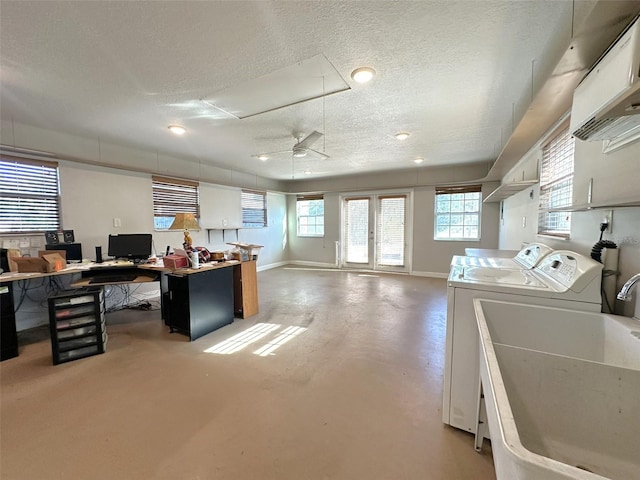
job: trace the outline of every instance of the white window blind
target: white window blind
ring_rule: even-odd
[[[464,186],[452,186],[436,187],[435,198],[435,225],[434,240],[480,240],[481,185],[466,185]]]
[[[566,238],[570,236],[571,222],[571,214],[567,212],[547,210],[561,208],[571,205],[572,201],[575,139],[571,136],[568,126],[543,146],[540,182],[540,204],[538,224],[538,233]]]
[[[266,194],[265,192],[246,190],[242,190],[241,195],[242,214],[243,224],[244,227],[267,227],[267,217]]]
[[[378,196],[379,206],[378,210],[377,235],[378,242],[377,257],[377,263],[380,265],[393,266],[404,266],[405,238],[405,210],[406,198],[403,194],[396,196]]]
[[[8,156],[1,156],[0,161],[0,233],[14,233],[41,232],[60,229],[60,204],[58,174],[58,166],[57,162],[34,160]]]
[[[173,221],[176,213],[193,213],[197,219],[200,215],[199,204],[199,183],[180,179],[156,176],[152,176],[153,201],[154,217],[154,228],[160,230],[169,228]]]
[[[324,200],[322,195],[305,195],[297,197],[296,207],[297,213],[297,232],[298,236],[324,236]]]

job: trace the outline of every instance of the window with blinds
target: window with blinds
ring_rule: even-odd
[[[435,213],[434,240],[467,240],[472,241],[480,239],[481,193],[481,185],[464,185],[466,186],[436,187],[435,196]]]
[[[571,225],[571,214],[567,212],[549,210],[569,206],[572,202],[575,139],[571,136],[568,126],[543,146],[540,179],[540,202],[538,224],[538,234],[569,238]]]
[[[58,166],[57,162],[35,160],[17,157],[4,156],[0,158],[0,233],[38,233],[50,230],[57,230],[61,229]]]
[[[324,235],[324,200],[322,195],[306,195],[297,197],[296,207],[297,213],[297,235],[303,237],[320,237]]]
[[[264,192],[248,190],[242,190],[241,195],[242,217],[244,227],[267,227],[267,216],[266,193]]]
[[[177,213],[190,213],[194,214],[196,218],[200,218],[199,199],[199,183],[195,182],[179,179],[156,176],[152,176],[153,203],[154,219],[154,228],[157,230],[165,230],[169,228],[173,222],[174,218]]]
[[[387,266],[404,266],[405,238],[405,215],[406,195],[399,195],[397,196],[378,196],[378,211],[377,236],[379,248],[377,250],[377,264]]]

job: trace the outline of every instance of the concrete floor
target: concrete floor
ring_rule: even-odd
[[[441,424],[441,402],[446,316],[446,280],[384,274],[280,268],[259,273],[260,314],[237,321],[191,343],[179,333],[169,334],[157,311],[124,311],[107,314],[108,347],[105,354],[52,367],[49,338],[30,340],[27,332],[21,334],[20,357],[0,363],[0,476],[3,480],[110,479],[233,480],[256,479],[368,479],[495,479],[489,443],[481,455],[473,450],[473,436]],[[239,341],[218,345],[251,328],[266,329],[278,327],[249,344]],[[224,354],[205,352],[212,349],[237,352]],[[279,338],[289,341],[278,346],[272,342]],[[276,348],[265,356],[254,353]]]

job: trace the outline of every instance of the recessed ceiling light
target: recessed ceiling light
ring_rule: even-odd
[[[182,126],[178,125],[169,125],[168,128],[171,132],[175,134],[180,136],[186,133],[186,128]]]
[[[395,133],[395,138],[402,141],[403,140],[407,139],[410,135],[410,133],[404,132],[400,132],[396,134]]]
[[[413,163],[419,164],[423,162],[425,160],[422,158],[417,158],[413,160],[415,162]]]
[[[265,154],[261,154],[260,156],[259,154],[257,158],[262,161],[265,161],[269,159],[269,156]]]
[[[310,175],[312,172],[308,170],[307,170],[305,171],[304,172],[305,175]]]
[[[359,83],[365,83],[371,80],[375,74],[375,70],[370,67],[362,67],[354,70],[351,74],[351,78],[355,81]]]

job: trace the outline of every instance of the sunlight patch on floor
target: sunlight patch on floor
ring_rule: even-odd
[[[253,352],[254,354],[262,356],[267,356],[273,354],[273,352],[283,345],[291,340],[295,337],[307,330],[307,328],[303,327],[294,326],[290,326],[281,332],[280,335],[259,349]]]
[[[206,353],[231,354],[239,351],[251,344],[256,342],[270,333],[280,328],[282,326],[278,324],[257,323],[257,324],[238,334],[203,351]]]

